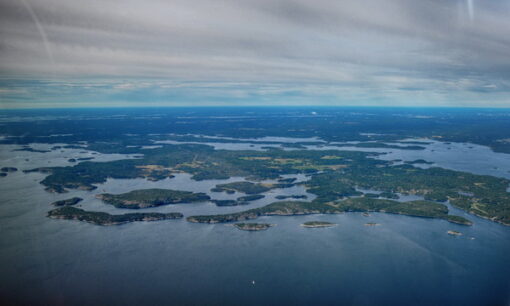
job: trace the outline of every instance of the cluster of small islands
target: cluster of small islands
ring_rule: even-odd
[[[344,144],[362,149],[372,148],[417,151],[424,150],[430,140],[454,141],[479,143],[503,152],[510,152],[510,143],[498,141],[507,137],[503,130],[493,130],[489,136],[465,131],[447,126],[431,131],[429,126],[421,127],[421,120],[400,118],[390,120],[381,115],[376,118],[351,115],[344,118],[342,114],[326,119],[300,117],[298,121],[291,118],[285,120],[262,117],[257,120],[228,124],[221,119],[195,117],[158,117],[149,122],[124,119],[116,121],[95,119],[79,120],[79,124],[62,123],[58,128],[66,131],[53,131],[33,125],[6,125],[5,132],[16,136],[2,138],[0,143],[22,145],[16,150],[45,155],[53,150],[74,149],[100,154],[128,154],[139,158],[97,162],[91,157],[66,157],[69,166],[46,166],[23,170],[24,173],[39,172],[47,175],[41,182],[47,192],[64,194],[72,190],[86,191],[106,205],[124,209],[133,209],[132,213],[113,214],[85,209],[87,201],[74,197],[56,201],[48,214],[49,218],[77,220],[99,225],[116,225],[130,222],[182,219],[195,223],[233,223],[238,229],[257,230],[270,228],[268,224],[245,222],[264,216],[284,216],[357,212],[364,214],[373,212],[439,219],[456,224],[469,226],[473,222],[464,217],[451,214],[449,205],[480,217],[510,226],[510,194],[507,190],[510,183],[508,179],[440,168],[426,160],[384,160],[377,157],[385,153],[342,150]],[[151,181],[170,179],[181,173],[189,174],[194,181],[229,179],[235,177],[244,178],[237,181],[215,185],[208,193],[156,188],[134,190],[119,194],[98,192],[98,187],[109,179],[134,179],[141,178]],[[149,208],[165,205],[203,203],[204,201],[216,206],[220,212],[223,207],[241,206],[247,209],[232,213],[185,216],[179,212],[161,213],[143,211]],[[268,192],[294,187],[303,187],[309,195],[285,193],[276,196],[274,201],[262,207],[250,208],[253,202],[268,198]],[[214,143],[244,144],[246,148],[253,148],[252,137],[268,137],[263,141],[256,142],[261,148],[227,150],[214,148]],[[0,177],[6,177],[19,169],[2,164]],[[54,145],[49,149],[34,148],[28,145],[37,141]],[[266,136],[304,137],[291,143]],[[199,126],[197,122],[208,125],[199,129],[201,133],[206,130],[213,136],[189,133]],[[318,222],[303,223],[303,227],[328,227],[332,225]],[[362,130],[379,130],[382,123],[387,133],[362,133]],[[227,193],[230,199],[215,199],[214,194]],[[292,175],[305,175],[306,180],[297,181]],[[403,201],[402,198],[411,195],[420,200]],[[183,134],[168,134],[168,131],[181,131]],[[332,130],[332,125],[344,128]],[[310,145],[321,149],[307,149]],[[405,137],[423,137],[410,140]]]
[[[18,169],[14,167],[3,167],[1,168],[0,169],[0,177],[6,177],[8,174],[9,173],[18,171]]]
[[[246,180],[220,184],[211,189],[211,193],[244,194],[233,200],[215,200],[205,193],[166,189],[140,189],[120,194],[98,193],[94,196],[104,203],[118,208],[138,210],[158,206],[184,203],[211,202],[219,207],[245,205],[265,197],[264,193],[276,189],[288,188],[298,185],[304,186],[308,193],[315,195],[314,200],[308,200],[306,195],[278,195],[276,201],[265,206],[227,214],[187,216],[186,221],[197,223],[234,223],[235,228],[252,231],[268,229],[272,224],[243,222],[263,216],[282,216],[355,212],[365,213],[376,212],[396,214],[418,217],[443,219],[459,225],[471,225],[472,221],[461,216],[451,215],[445,202],[474,214],[506,225],[510,224],[510,196],[506,189],[510,182],[503,178],[479,175],[433,167],[421,168],[413,166],[429,162],[422,160],[401,163],[373,158],[376,153],[334,150],[290,150],[272,149],[264,151],[246,150],[216,150],[210,146],[198,144],[169,144],[149,150],[144,150],[142,158],[100,162],[85,160],[72,166],[62,167],[44,167],[27,170],[23,172],[41,172],[49,175],[40,182],[48,192],[65,193],[72,189],[78,189],[96,193],[97,185],[103,183],[109,178],[144,178],[155,181],[174,177],[178,173],[190,173],[193,180],[226,179],[232,177],[245,177]],[[47,214],[49,218],[77,220],[99,225],[115,225],[138,221],[152,221],[184,218],[183,214],[176,212],[171,213],[139,212],[120,214],[84,210],[75,206],[83,199],[75,197],[51,203],[56,207]],[[301,225],[308,228],[334,226],[326,222],[313,221]],[[424,200],[399,202],[400,195],[420,195]],[[100,148],[91,144],[93,150],[109,152],[119,144],[102,144]],[[285,178],[286,174],[305,174],[309,180],[298,182],[293,178]],[[0,169],[3,174],[16,171],[14,167],[5,167]],[[129,153],[141,153],[130,145]],[[274,183],[263,183],[270,179]],[[371,190],[366,193],[359,190]],[[371,226],[378,224],[366,223]]]

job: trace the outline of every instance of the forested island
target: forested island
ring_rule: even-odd
[[[221,207],[224,206],[231,206],[246,205],[250,203],[246,202],[243,202],[235,200],[212,200],[210,201],[216,204],[216,205]]]
[[[270,188],[259,183],[255,183],[244,181],[240,182],[235,182],[224,184],[220,184],[215,187],[210,191],[217,192],[232,192],[230,193],[237,192],[241,192],[247,194],[256,194],[265,192],[271,189]]]
[[[215,185],[217,186],[210,191],[217,192],[225,192],[229,193],[240,192],[244,193],[248,195],[253,195],[266,192],[272,189],[279,188],[286,188],[294,186],[292,183],[285,182],[275,183],[268,183],[264,184],[260,183],[256,183],[245,181],[241,181],[239,182],[235,182],[223,184]]]
[[[196,193],[185,191],[181,191],[166,189],[144,189],[140,190],[134,190],[126,193],[118,194],[112,194],[106,193],[97,195],[96,197],[102,200],[106,203],[113,205],[118,208],[123,208],[136,209],[152,207],[171,204],[201,202],[209,200],[211,198],[204,193]]]
[[[390,200],[375,199],[362,197],[360,198],[350,198],[343,200],[333,201],[324,203],[319,200],[315,200],[311,202],[289,201],[276,202],[266,206],[236,213],[217,215],[190,216],[186,219],[191,222],[204,223],[219,223],[241,221],[255,219],[261,216],[272,216],[276,215],[283,216],[317,214],[335,214],[347,212],[380,212],[405,215],[416,217],[433,218],[442,219],[459,224],[471,225],[471,221],[459,216],[448,215],[448,208],[443,204],[426,201],[419,201],[401,202]]]
[[[246,205],[251,204],[248,202],[261,199],[265,197],[264,195],[256,194],[252,195],[242,196],[234,200],[209,200],[214,203],[218,206],[231,206]]]
[[[88,211],[70,206],[62,206],[64,207],[57,208],[48,212],[48,217],[50,218],[82,221],[98,225],[118,225],[131,222],[140,221],[155,221],[171,219],[179,219],[184,216],[180,213],[133,213],[114,215],[103,212],[92,211]]]

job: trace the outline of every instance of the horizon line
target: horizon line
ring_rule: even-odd
[[[397,109],[475,109],[486,110],[491,109],[506,110],[510,110],[510,106],[423,106],[401,105],[397,106],[383,105],[195,105],[191,106],[179,105],[132,105],[128,106],[122,105],[111,105],[107,106],[69,106],[61,107],[63,106],[49,107],[22,107],[2,108],[0,105],[0,111],[32,110],[56,110],[101,109],[118,109],[123,108],[134,109],[153,108],[151,109],[162,108],[177,108],[181,109],[186,108],[315,108],[367,108],[390,109],[392,108]]]

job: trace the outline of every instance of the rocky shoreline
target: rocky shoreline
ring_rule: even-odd
[[[70,206],[65,206],[49,211],[47,217],[55,219],[76,220],[91,223],[97,225],[102,225],[106,226],[113,225],[118,225],[138,221],[157,221],[171,219],[179,219],[184,216],[180,213],[133,213],[118,215],[113,215],[103,212],[91,211],[87,211]]]

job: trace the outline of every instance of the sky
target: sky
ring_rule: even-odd
[[[0,108],[138,106],[269,105],[426,106],[510,107],[510,0],[254,0],[156,0],[136,1],[86,0],[0,0]]]

